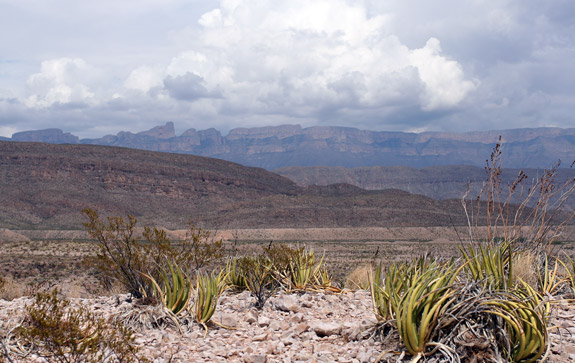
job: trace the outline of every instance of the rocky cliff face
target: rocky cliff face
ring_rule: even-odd
[[[168,139],[172,138],[176,136],[175,133],[174,126],[173,122],[168,122],[164,125],[155,127],[150,130],[138,133],[137,135],[148,136],[159,139]]]
[[[36,141],[54,143],[77,143],[127,147],[147,150],[189,154],[214,157],[251,166],[263,167],[269,170],[290,166],[341,166],[350,168],[364,166],[396,166],[403,165],[418,168],[430,166],[463,164],[482,167],[501,134],[504,144],[505,166],[515,168],[532,167],[536,168],[547,167],[561,159],[566,165],[575,160],[575,129],[544,128],[462,133],[448,133],[430,132],[424,133],[380,132],[341,127],[318,127],[302,128],[297,125],[232,129],[226,137],[216,129],[201,130],[189,129],[179,136],[175,135],[173,122],[140,133],[122,132],[97,139],[81,139],[56,129],[18,133],[13,136],[12,141]]]
[[[52,128],[50,129],[41,130],[35,131],[28,131],[16,133],[12,135],[12,141],[44,142],[46,143],[61,144],[76,144],[79,142],[79,138],[69,133],[64,133],[61,129]]]

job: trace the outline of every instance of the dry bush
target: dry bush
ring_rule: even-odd
[[[49,362],[60,362],[64,363],[81,362],[130,362],[143,361],[137,355],[138,349],[134,344],[133,332],[119,323],[109,322],[105,319],[98,317],[83,306],[76,308],[70,307],[70,301],[58,295],[58,289],[48,292],[41,292],[36,294],[34,302],[26,307],[26,316],[20,327],[16,331],[16,338],[20,346],[25,348],[22,355],[26,357],[29,353],[34,353]]]
[[[370,281],[369,276],[370,272],[373,268],[371,264],[365,264],[357,267],[350,273],[346,276],[344,287],[348,289],[357,290],[355,289],[368,290],[370,287]]]
[[[91,263],[95,266],[104,282],[119,281],[135,298],[150,297],[155,296],[155,288],[151,280],[161,281],[163,272],[169,270],[169,266],[179,266],[190,275],[203,269],[211,263],[220,260],[223,254],[223,241],[211,239],[211,232],[197,228],[190,224],[187,236],[184,241],[172,242],[168,237],[165,231],[157,228],[145,227],[142,236],[136,235],[136,228],[137,220],[132,216],[128,215],[127,219],[120,217],[108,217],[107,221],[103,221],[96,212],[90,209],[84,209],[84,213],[90,220],[84,224],[90,236],[98,241],[100,250],[95,258],[90,259]]]

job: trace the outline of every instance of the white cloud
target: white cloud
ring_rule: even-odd
[[[161,87],[163,79],[164,73],[161,67],[141,66],[132,71],[127,79],[124,83],[124,85],[127,89],[136,90],[143,92],[147,92],[151,89],[157,87]]]
[[[421,79],[425,85],[425,91],[422,95],[422,109],[429,110],[454,107],[466,97],[476,86],[473,82],[466,80],[460,65],[456,61],[450,60],[441,55],[441,48],[439,40],[431,38],[423,48],[417,49],[412,51],[409,58],[413,65],[417,67]]]
[[[33,74],[28,79],[27,84],[30,94],[24,103],[29,107],[48,107],[57,103],[63,104],[74,103],[90,103],[94,101],[95,95],[85,83],[89,83],[92,79],[95,72],[94,68],[81,59],[60,58],[42,62],[40,73]]]
[[[425,111],[455,107],[475,88],[474,84],[466,78],[459,63],[442,54],[439,41],[433,38],[421,49],[408,49],[389,29],[390,14],[369,15],[361,4],[338,0],[277,2],[269,0],[256,1],[223,0],[219,7],[203,14],[198,20],[201,28],[198,32],[183,31],[180,36],[187,36],[193,48],[173,57],[163,72],[143,66],[134,71],[126,82],[127,87],[146,91],[160,84],[160,73],[165,79],[192,74],[200,78],[208,93],[221,90],[221,98],[212,102],[224,112],[263,114],[286,114],[299,117],[312,117],[329,108],[336,112],[339,108],[394,107],[398,104],[417,105]],[[191,90],[197,86],[189,77]],[[179,87],[182,91],[184,83],[180,82]]]

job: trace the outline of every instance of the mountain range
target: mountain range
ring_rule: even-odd
[[[484,183],[488,178],[485,168],[463,165],[449,165],[420,168],[415,168],[404,166],[394,166],[390,167],[380,166],[351,168],[318,166],[310,167],[288,167],[275,170],[277,174],[284,176],[302,186],[316,185],[321,186],[336,183],[345,183],[369,190],[399,189],[411,193],[424,195],[436,199],[460,199],[465,195],[469,200],[481,196]],[[529,168],[520,169],[504,168],[501,172],[501,196],[507,199],[509,189],[521,173],[527,177],[514,192],[511,198],[512,203],[521,203],[525,199],[528,189],[544,176],[545,170]],[[553,182],[556,188],[565,185],[569,187],[574,185],[575,177],[575,168],[559,168],[555,171]],[[570,198],[566,201],[568,206],[575,207],[575,198]]]
[[[504,166],[510,168],[543,168],[551,166],[561,160],[566,167],[575,160],[575,128],[533,128],[461,133],[434,132],[412,133],[361,130],[347,127],[315,127],[303,128],[297,125],[288,125],[252,128],[235,128],[224,136],[217,129],[198,130],[190,129],[177,136],[172,121],[146,131],[135,133],[125,131],[95,139],[82,139],[58,129],[53,129],[19,132],[4,141],[11,141],[104,145],[211,157],[271,170],[295,166],[326,166],[352,168],[371,166],[405,166],[415,168],[450,165],[465,165],[483,167],[493,148],[501,136],[504,153]]]

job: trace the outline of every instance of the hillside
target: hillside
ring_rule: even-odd
[[[345,183],[369,190],[397,189],[438,199],[460,199],[469,190],[468,196],[473,198],[479,195],[483,183],[487,177],[484,168],[461,165],[453,166],[437,166],[418,169],[404,166],[388,167],[381,166],[350,168],[321,166],[311,167],[287,167],[273,171],[284,176],[302,186],[316,185],[320,186],[336,183]],[[503,170],[501,175],[503,192],[506,196],[508,186],[515,180],[521,170],[508,168]],[[555,184],[560,185],[575,178],[575,168],[559,168],[557,172]],[[528,177],[524,184],[528,186],[535,180],[541,177],[543,169],[522,169]],[[520,193],[516,193],[518,198],[513,201],[520,202]],[[571,200],[569,204],[574,205],[575,201]]]
[[[268,127],[232,129],[226,136],[216,129],[198,130],[190,129],[177,136],[172,122],[145,131],[136,133],[124,132],[95,139],[82,139],[58,129],[51,129],[16,133],[11,137],[12,141],[105,145],[212,157],[271,170],[291,166],[340,166],[350,168],[365,166],[408,166],[417,168],[446,165],[469,165],[482,167],[501,134],[504,144],[505,166],[512,168],[544,168],[562,159],[566,167],[575,159],[575,129],[545,128],[459,133],[434,132],[412,133],[361,130],[353,128],[327,126],[303,128],[298,125],[287,125]]]
[[[324,187],[300,187],[288,179],[258,168],[246,167],[225,161],[188,155],[162,153],[121,148],[86,145],[58,145],[38,143],[0,142],[0,228],[19,229],[31,229],[80,228],[84,219],[80,212],[82,208],[91,207],[105,214],[119,215],[130,213],[143,222],[173,229],[183,228],[190,219],[196,223],[210,228],[321,227],[404,226],[438,226],[465,223],[460,203],[455,200],[441,201],[396,190],[369,191],[343,184]]]

